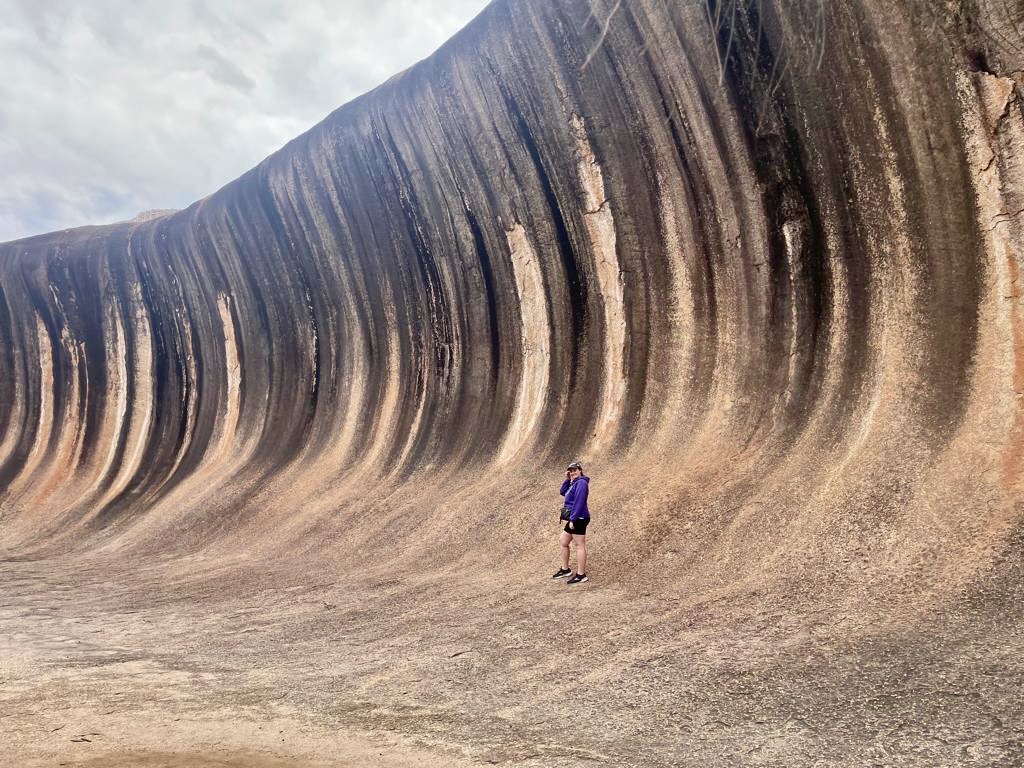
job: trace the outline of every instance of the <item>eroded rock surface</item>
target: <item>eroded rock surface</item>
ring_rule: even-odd
[[[337,111],[239,179],[183,211],[117,225],[65,231],[0,245],[0,543],[11,558],[115,556],[122,564],[196,556],[327,563],[354,573],[501,569],[503,583],[522,584],[553,560],[551,508],[563,462],[581,456],[593,478],[595,581],[661,600],[636,648],[655,647],[688,607],[726,602],[748,618],[776,599],[792,617],[824,611],[852,636],[886,626],[903,634],[933,611],[980,611],[999,626],[991,646],[1019,643],[1024,487],[1024,62],[1021,14],[1009,3],[844,2],[498,0],[435,55]],[[1004,758],[1012,741],[1002,720],[977,760]]]

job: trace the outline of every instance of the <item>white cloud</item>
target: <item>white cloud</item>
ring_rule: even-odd
[[[148,208],[181,208],[230,181],[338,107],[429,54],[481,10],[488,0],[310,0],[296,5],[267,0],[231,0],[166,3],[162,0],[46,0],[0,0],[0,227],[0,241],[76,226],[127,219]]]

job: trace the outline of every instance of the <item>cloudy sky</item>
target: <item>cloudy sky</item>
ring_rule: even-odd
[[[0,225],[0,242],[78,225],[116,222],[153,208],[180,208],[226,184],[339,106],[428,55],[484,8],[488,0],[304,0],[300,3],[263,0],[0,0]]]

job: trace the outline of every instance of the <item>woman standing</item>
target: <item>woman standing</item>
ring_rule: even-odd
[[[567,467],[565,478],[560,489],[560,494],[564,497],[562,517],[566,522],[559,539],[561,550],[561,568],[553,575],[553,579],[560,579],[572,573],[569,567],[570,553],[570,543],[575,543],[577,558],[577,572],[568,580],[567,584],[574,585],[588,581],[586,570],[587,551],[586,546],[586,530],[591,518],[587,504],[589,489],[589,477],[584,475],[582,466],[577,460]]]

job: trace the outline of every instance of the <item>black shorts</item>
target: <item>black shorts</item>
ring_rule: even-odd
[[[578,519],[572,522],[573,526],[570,530],[569,522],[566,523],[564,531],[575,535],[586,535],[586,529],[590,521],[589,517],[582,519]]]

